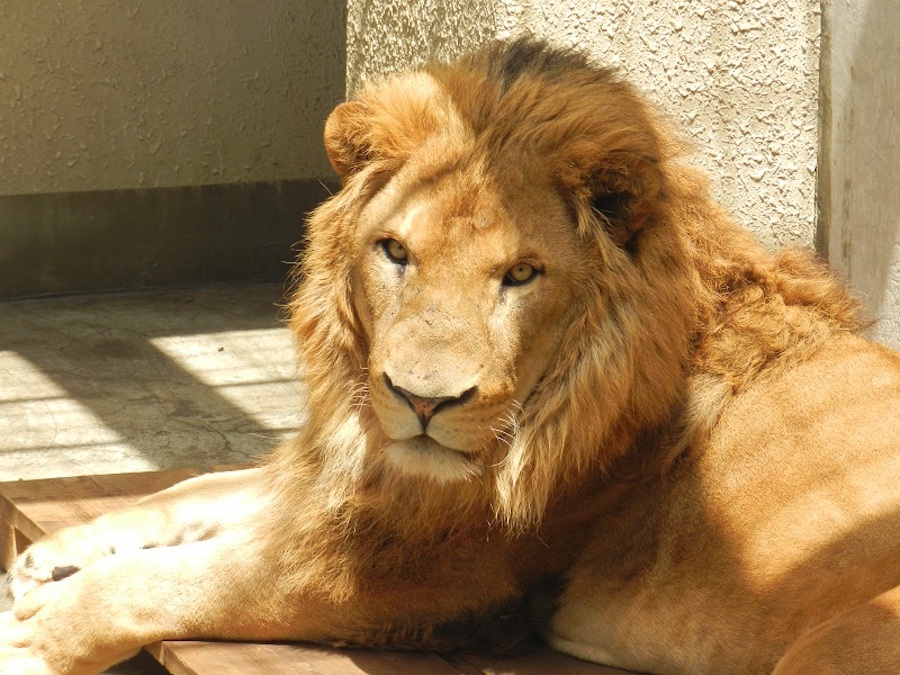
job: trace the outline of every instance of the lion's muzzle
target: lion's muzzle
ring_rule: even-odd
[[[468,388],[460,394],[456,394],[441,396],[421,396],[395,384],[387,373],[383,373],[383,378],[388,389],[409,405],[418,417],[423,433],[425,433],[432,418],[440,411],[456,406],[460,406],[475,396],[476,387]]]

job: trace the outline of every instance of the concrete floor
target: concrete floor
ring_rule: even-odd
[[[277,318],[281,287],[264,285],[169,292],[126,293],[0,302],[0,429],[0,481],[73,475],[138,471],[183,467],[206,469],[217,464],[248,462],[265,452],[299,424],[302,402],[290,335]]]
[[[282,286],[258,285],[195,290],[91,295],[0,302],[0,470],[0,481],[188,467],[204,470],[216,465],[250,462],[265,453],[302,422],[303,393],[297,382],[297,370],[291,336],[278,319]],[[142,658],[109,672],[123,675],[166,672],[149,659]],[[0,588],[0,610],[4,609],[4,593]]]

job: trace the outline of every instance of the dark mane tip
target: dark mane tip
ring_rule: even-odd
[[[485,55],[488,68],[500,82],[501,92],[505,93],[522,76],[528,74],[550,79],[567,72],[592,68],[583,53],[571,48],[556,47],[545,41],[527,37],[520,37],[509,42],[498,42],[487,49]]]

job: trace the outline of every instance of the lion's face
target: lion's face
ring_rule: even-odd
[[[579,290],[576,270],[585,267],[585,247],[579,245],[576,230],[561,201],[534,176],[508,175],[502,188],[477,166],[446,172],[436,180],[421,183],[411,176],[422,172],[413,168],[396,176],[362,209],[355,243],[358,254],[354,267],[354,302],[368,341],[368,394],[384,434],[391,440],[385,452],[389,462],[407,472],[452,481],[476,472],[503,447],[504,436],[510,434],[520,409],[547,367],[572,316]]]
[[[433,491],[442,494],[482,494],[512,522],[535,521],[559,486],[589,467],[604,467],[627,448],[633,435],[666,419],[683,377],[691,321],[680,244],[666,224],[670,216],[661,140],[651,116],[637,95],[610,72],[592,69],[564,54],[538,59],[496,48],[452,68],[436,67],[391,78],[335,108],[325,127],[325,146],[344,189],[311,217],[303,282],[293,302],[292,324],[301,344],[312,410],[320,415],[313,440],[334,475],[351,475],[359,484],[372,485],[384,478],[384,460],[401,474],[449,483],[481,472],[484,480],[468,481],[473,490]],[[427,493],[434,483],[419,481]]]

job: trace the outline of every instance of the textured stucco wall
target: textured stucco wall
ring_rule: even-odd
[[[505,0],[463,3],[437,0],[421,3],[395,3],[388,0],[348,0],[348,88],[352,91],[363,80],[435,57],[452,56],[495,36],[507,37],[526,32],[566,45],[579,45],[604,63],[617,65],[674,119],[696,148],[695,161],[706,168],[713,177],[716,193],[737,219],[771,245],[813,245],[816,215],[817,109],[820,17],[818,0],[703,0],[676,0],[664,3],[647,0],[620,0],[552,2]]]
[[[858,0],[852,3],[832,2],[826,4],[823,46],[823,119],[821,200],[824,241],[831,263],[841,269],[865,300],[869,314],[876,322],[870,330],[874,338],[900,349],[900,173],[900,4],[894,0]]]
[[[3,0],[0,4],[0,195],[176,186],[282,180],[331,175],[321,144],[322,122],[343,93],[343,78],[332,75],[343,70],[344,9],[340,0],[254,0],[206,0],[197,3],[178,0],[93,0],[89,2],[58,2],[54,0]]]

